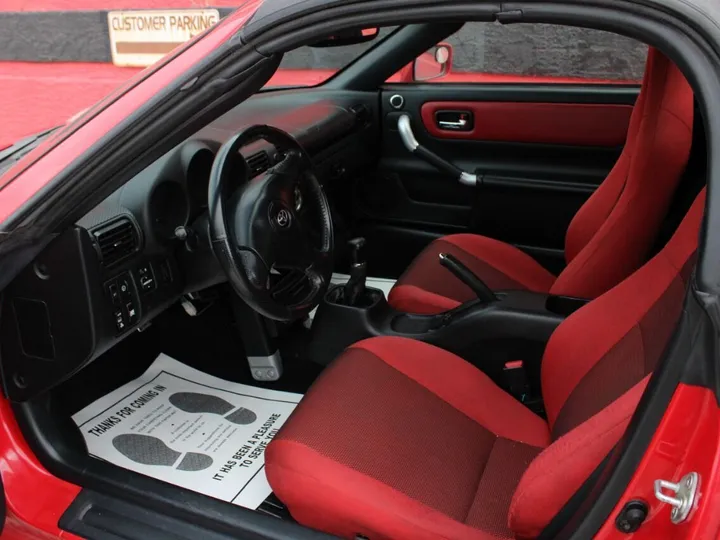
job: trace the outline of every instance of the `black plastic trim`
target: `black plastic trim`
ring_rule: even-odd
[[[304,19],[301,26],[307,26],[308,20],[321,22],[328,21],[352,15],[367,15],[368,2],[362,0],[342,1],[335,0],[316,2],[311,1],[292,3],[287,10],[280,9],[264,18],[256,16],[263,10],[262,6],[241,32],[243,41],[250,41],[276,37],[295,29],[299,19]],[[436,0],[414,0],[411,7],[406,0],[384,0],[373,2],[373,12],[408,9],[431,10],[438,6]],[[501,6],[499,2],[492,3],[488,2],[480,6],[488,21],[493,20],[495,14],[501,10]],[[378,26],[386,26],[394,24],[389,21],[378,23]],[[466,5],[477,6],[477,4],[463,0]],[[446,6],[446,11],[452,10],[455,6]],[[401,23],[408,24],[409,18]],[[366,26],[374,26],[369,21]],[[311,3],[316,5],[310,7]]]
[[[310,44],[320,36],[327,35],[333,31],[376,26],[389,26],[422,23],[426,23],[429,19],[439,22],[460,22],[470,18],[474,21],[492,22],[499,6],[491,4],[464,3],[460,2],[449,4],[439,5],[435,2],[431,5],[407,5],[407,1],[385,0],[381,2],[375,2],[372,11],[368,12],[367,6],[354,4],[326,10],[321,13],[299,18],[293,22],[290,32],[279,30],[263,35],[257,42],[257,50],[264,54],[270,51],[284,52],[298,46],[297,40],[301,40],[299,44]],[[308,28],[308,24],[316,26]]]
[[[482,176],[481,183],[485,186],[495,186],[510,187],[559,192],[563,193],[572,192],[592,194],[597,187],[586,183],[575,182],[555,181],[543,179],[531,179],[523,178],[503,177],[491,175]]]
[[[405,97],[417,95],[424,101],[487,101],[514,102],[578,103],[634,105],[641,87],[634,84],[594,84],[536,83],[482,83],[472,84],[462,83],[422,84],[415,83],[407,84],[394,83],[382,85],[382,91],[389,94],[399,93]]]
[[[713,392],[720,407],[720,364],[707,360],[720,358],[718,349],[720,348],[715,337],[720,335],[720,330],[717,317],[710,317],[707,325],[713,328],[714,332],[706,329],[706,334],[703,339],[702,348],[705,354],[694,354],[687,357],[681,381],[686,384],[710,388]],[[696,291],[695,295],[698,303],[707,312],[717,312],[719,298]]]
[[[132,503],[89,490],[82,490],[59,520],[59,528],[89,540],[116,540],[120,539],[155,540],[194,540],[201,538],[209,540],[266,539],[270,540],[292,538],[300,540],[323,540],[331,537],[307,528],[295,526],[288,527],[285,521],[269,518],[262,531],[243,531],[239,537],[239,523],[232,527],[206,527],[191,519],[189,514],[182,517],[170,516],[152,509],[141,503]]]

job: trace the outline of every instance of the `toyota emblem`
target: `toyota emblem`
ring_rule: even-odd
[[[276,221],[277,225],[281,228],[285,228],[289,227],[291,220],[291,215],[289,211],[285,209],[280,209],[276,217]]]

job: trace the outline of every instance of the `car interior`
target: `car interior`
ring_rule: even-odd
[[[617,443],[673,333],[692,272],[703,208],[707,157],[703,124],[691,89],[679,69],[657,49],[649,48],[642,83],[566,83],[386,82],[371,90],[348,83],[370,76],[389,81],[395,72],[361,54],[348,66],[354,77],[336,76],[316,87],[263,90],[236,106],[153,163],[57,237],[3,290],[0,335],[3,383],[27,442],[49,472],[100,494],[134,493],[167,503],[178,513],[191,506],[208,519],[277,520],[348,538],[533,538],[542,535]],[[161,352],[208,375],[256,387],[305,394],[265,452],[265,469],[273,494],[256,510],[246,510],[137,474],[91,456],[72,416],[98,398],[141,375]],[[421,54],[458,31],[462,24],[409,24],[384,33],[369,46],[373,54]]]

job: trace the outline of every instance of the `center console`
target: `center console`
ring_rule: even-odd
[[[313,324],[312,357],[317,362],[327,364],[348,346],[359,340],[374,336],[401,336],[425,341],[460,355],[470,361],[476,358],[482,362],[483,342],[512,339],[517,339],[545,343],[556,328],[567,316],[584,305],[588,300],[523,291],[505,291],[496,293],[496,297],[493,301],[474,300],[461,305],[454,309],[433,315],[418,315],[395,311],[388,303],[380,289],[366,288],[362,296],[362,302],[352,306],[337,302],[343,286],[337,286],[329,290],[318,310]]]
[[[357,279],[353,280],[352,272],[358,262],[356,256],[348,284],[331,288],[320,305],[313,323],[310,355],[317,363],[328,364],[346,348],[357,341],[374,336],[400,336],[428,342],[458,355],[476,366],[505,388],[513,385],[508,370],[518,366],[518,360],[531,379],[538,379],[540,360],[548,339],[560,323],[575,311],[586,304],[589,300],[518,290],[493,292],[463,264],[452,256],[441,254],[439,262],[455,276],[448,275],[448,279],[460,279],[476,293],[477,298],[448,311],[431,315],[422,315],[399,312],[389,305],[382,291],[364,286],[364,265],[362,269],[363,281],[360,286]]]

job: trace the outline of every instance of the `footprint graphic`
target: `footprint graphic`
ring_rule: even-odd
[[[148,435],[136,434],[122,434],[113,438],[112,443],[117,450],[128,458],[139,464],[161,466],[172,466],[182,454],[167,446],[162,440]],[[198,471],[206,469],[212,465],[213,459],[209,456],[201,453],[187,452],[175,469],[185,471]]]
[[[257,415],[251,410],[241,407],[230,414],[226,414],[235,409],[235,406],[218,396],[188,392],[179,392],[171,395],[169,398],[170,403],[179,409],[189,413],[211,413],[224,416],[226,420],[236,424],[245,425],[253,423],[257,419]]]

